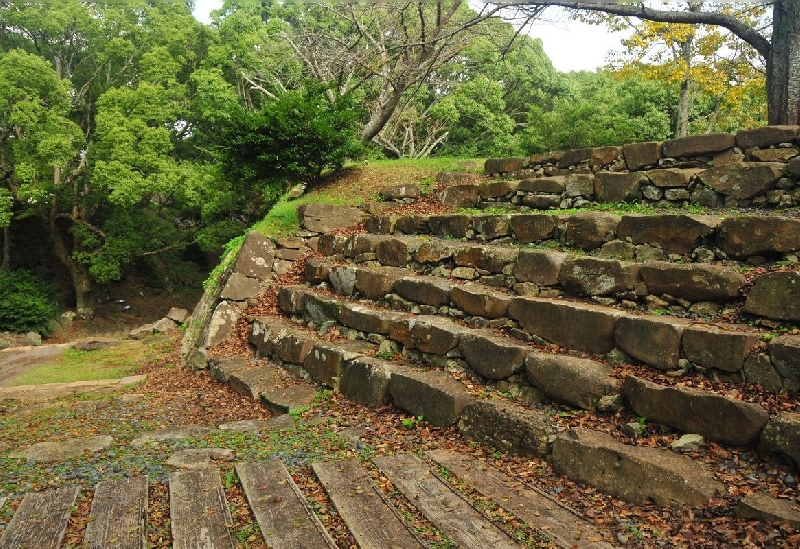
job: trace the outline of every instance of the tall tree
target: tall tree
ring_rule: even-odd
[[[725,28],[742,40],[751,45],[765,59],[768,117],[769,124],[800,124],[800,3],[792,0],[778,0],[773,3],[771,29],[771,34],[764,32],[755,25],[751,25],[724,11],[689,11],[652,8],[642,3],[619,2],[613,3],[565,1],[543,2],[503,2],[507,8],[519,8],[523,13],[533,10],[538,12],[550,5],[573,9],[595,11],[659,22],[672,23],[715,25]]]

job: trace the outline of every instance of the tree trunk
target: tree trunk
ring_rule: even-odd
[[[64,233],[58,226],[55,219],[50,219],[47,227],[54,249],[55,256],[69,271],[72,281],[76,302],[76,318],[85,320],[92,319],[94,315],[94,305],[92,281],[87,267],[75,261],[65,243]]]
[[[688,37],[686,40],[680,43],[680,52],[679,61],[684,67],[684,77],[682,81],[679,96],[679,102],[676,116],[675,133],[674,137],[677,138],[688,136],[690,114],[692,107],[694,91],[691,78],[692,46],[692,37]]]
[[[3,242],[2,261],[2,265],[0,265],[0,269],[5,271],[10,270],[10,240],[11,236],[10,225],[6,225],[3,230]]]
[[[785,0],[773,4],[773,31],[771,49],[767,62],[767,92],[769,125],[800,125],[800,2]]]

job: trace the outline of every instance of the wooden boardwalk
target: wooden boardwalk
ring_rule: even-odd
[[[462,481],[539,532],[555,547],[584,548],[610,547],[591,524],[532,487],[522,486],[477,460],[442,450],[421,456],[406,454],[377,458],[364,465],[356,460],[312,463],[312,469],[360,549],[417,549],[427,546],[392,501],[399,496],[415,507],[430,523],[458,547],[471,548],[525,547],[440,477],[443,472]],[[276,549],[333,548],[337,546],[280,460],[254,463],[237,463],[235,469],[266,546]],[[174,547],[184,549],[237,548],[231,516],[218,468],[173,472],[169,478],[170,521]],[[148,482],[143,476],[116,481],[106,481],[96,485],[83,547],[92,548],[139,549],[146,548]],[[26,495],[0,537],[0,549],[57,549],[62,543],[79,490],[76,486],[66,486]],[[395,490],[390,498],[374,482],[376,475],[391,482]]]

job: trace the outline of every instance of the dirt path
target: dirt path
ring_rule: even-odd
[[[31,346],[17,347],[0,350],[0,387],[6,387],[12,380],[32,367],[46,362],[59,356],[68,348],[75,343],[70,343],[36,346]]]

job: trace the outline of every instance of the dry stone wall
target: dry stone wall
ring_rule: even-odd
[[[449,189],[444,201],[456,207],[498,208],[542,210],[578,208],[594,203],[637,202],[660,205],[682,205],[694,203],[713,208],[723,207],[740,208],[758,207],[784,209],[800,204],[800,126],[771,126],[729,134],[711,134],[685,137],[664,142],[635,143],[622,146],[561,151],[535,155],[525,158],[492,158],[485,161],[485,174],[510,179],[485,185],[459,185]]]

